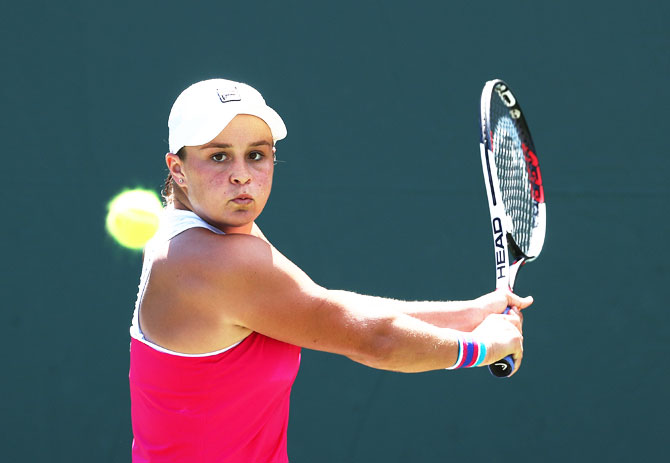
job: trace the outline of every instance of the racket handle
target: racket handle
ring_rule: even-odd
[[[512,356],[509,355],[504,358],[494,363],[489,365],[489,369],[492,375],[499,377],[506,377],[510,376],[514,369],[515,364]],[[508,314],[512,307],[507,307],[503,312],[503,314]]]
[[[494,363],[489,365],[489,369],[492,375],[499,377],[507,377],[511,374],[514,369],[515,364],[513,359],[511,355],[508,356]]]

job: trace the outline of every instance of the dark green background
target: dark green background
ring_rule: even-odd
[[[548,202],[548,233],[542,258],[521,274],[517,290],[535,295],[536,305],[526,313],[524,368],[510,381],[495,380],[485,369],[405,375],[372,370],[336,356],[306,351],[292,397],[289,450],[292,462],[327,462],[564,461],[652,461],[666,454],[670,341],[667,328],[669,161],[667,127],[670,35],[668,2],[534,1],[236,1],[69,1],[3,3],[0,30],[3,224],[1,435],[2,461],[129,462],[131,437],[128,388],[128,332],[140,269],[140,255],[118,248],[103,230],[107,201],[125,187],[142,186],[158,190],[164,178],[168,112],[177,93],[195,81],[216,76],[251,82],[284,118],[290,136],[278,145],[279,164],[272,199],[259,223],[274,244],[323,286],[406,299],[472,298],[493,288],[492,253],[478,147],[478,105],[482,83],[497,76],[510,82],[528,116],[542,164]]]

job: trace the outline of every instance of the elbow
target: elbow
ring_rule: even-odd
[[[401,345],[395,337],[393,327],[394,323],[393,319],[377,320],[365,334],[358,344],[358,348],[348,357],[357,362],[373,368],[394,371],[403,371],[399,346]]]

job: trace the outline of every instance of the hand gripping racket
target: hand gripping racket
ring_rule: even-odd
[[[543,246],[546,226],[546,216],[544,192],[538,159],[526,121],[517,100],[506,83],[501,80],[491,80],[485,84],[481,97],[481,131],[480,148],[484,177],[489,204],[493,236],[496,280],[496,288],[513,288],[516,276],[522,265],[537,258]],[[496,377],[508,377],[514,369],[514,361],[511,355],[488,366],[491,372]],[[503,313],[510,311],[509,306]]]

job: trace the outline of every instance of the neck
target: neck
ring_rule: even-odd
[[[252,234],[252,231],[254,223],[253,222],[240,227],[224,226],[216,225],[220,230],[227,234],[248,234],[246,235]]]

